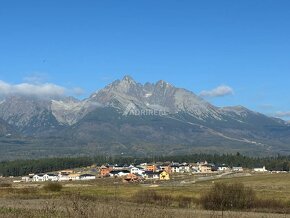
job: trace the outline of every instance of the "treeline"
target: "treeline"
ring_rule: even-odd
[[[38,173],[56,171],[66,169],[73,169],[73,168],[89,166],[94,164],[98,165],[107,164],[116,164],[123,165],[138,164],[146,162],[178,162],[182,163],[183,162],[192,163],[206,160],[210,163],[219,164],[225,164],[231,167],[236,166],[240,166],[246,168],[252,168],[266,166],[267,169],[273,171],[289,171],[290,167],[290,156],[282,156],[258,158],[245,156],[238,153],[236,155],[230,154],[219,155],[217,154],[193,154],[187,155],[165,156],[139,157],[110,156],[81,157],[61,158],[51,158],[32,160],[20,160],[0,162],[0,175],[5,176],[22,176],[31,173]]]
[[[0,162],[0,175],[5,176],[20,176],[27,175],[30,173],[39,173],[48,172],[66,169],[70,169],[78,167],[82,167],[87,166],[93,163],[91,159],[86,157],[80,157],[78,158],[51,158],[32,160],[20,160],[10,161]]]
[[[187,162],[192,163],[190,162],[206,161],[210,163],[213,163],[218,165],[225,164],[231,167],[235,167],[254,168],[261,167],[265,166],[268,170],[273,171],[289,171],[290,167],[290,156],[283,156],[279,155],[271,157],[262,157],[264,158],[256,157],[251,157],[242,155],[239,153],[235,154],[225,154],[221,155],[217,154],[195,154],[178,156],[162,157],[159,159],[163,161],[166,160],[170,160],[180,162]]]

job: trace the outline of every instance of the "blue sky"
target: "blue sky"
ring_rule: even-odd
[[[226,0],[199,1],[187,0],[176,1],[146,0],[99,1],[81,0],[70,1],[62,0],[38,1],[0,0],[0,86],[11,87],[24,83],[39,85],[49,83],[51,87],[64,88],[71,94],[80,94],[80,88],[84,90],[80,97],[85,97],[109,83],[128,74],[140,82],[154,82],[163,79],[179,87],[183,87],[197,93],[208,93],[207,100],[219,106],[242,105],[267,114],[278,114],[286,119],[290,119],[290,85],[290,1],[248,0],[238,1]]]

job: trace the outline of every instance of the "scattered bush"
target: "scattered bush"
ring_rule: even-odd
[[[12,187],[12,184],[10,183],[0,183],[0,187],[3,188],[8,188]]]
[[[37,194],[37,188],[33,187],[26,187],[22,188],[14,188],[10,190],[12,191],[9,191],[17,195],[24,195],[26,197],[28,197],[32,195]],[[23,198],[23,196],[21,197]]]
[[[274,199],[257,199],[254,205],[254,208],[259,210],[262,209],[262,211],[276,213],[290,213],[290,207],[288,203],[280,200]]]
[[[163,195],[159,194],[154,190],[141,190],[134,194],[133,199],[136,203],[143,204],[157,204],[161,206],[168,206],[172,204],[174,200],[173,199],[171,196],[167,195]]]
[[[59,183],[55,183],[52,182],[45,184],[43,188],[44,188],[44,190],[48,191],[57,192],[61,191],[62,187],[63,186]]]
[[[179,196],[177,199],[179,209],[180,208],[190,208],[191,204],[192,204],[193,200],[191,197]]]
[[[243,209],[247,209],[252,208],[255,206],[255,202],[257,202],[257,200],[255,192],[250,188],[246,187],[241,183],[226,184],[224,183],[217,183],[207,192],[201,197],[201,202],[202,206],[206,209],[213,210],[220,210]]]

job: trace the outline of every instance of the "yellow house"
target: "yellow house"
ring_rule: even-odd
[[[200,172],[203,173],[212,173],[212,166],[207,164],[202,164],[204,165],[200,165],[199,168]]]
[[[168,172],[164,171],[160,173],[160,180],[170,180],[170,177]]]

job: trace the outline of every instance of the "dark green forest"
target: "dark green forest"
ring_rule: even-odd
[[[5,176],[22,176],[31,173],[49,172],[66,169],[89,166],[93,164],[99,165],[106,164],[117,164],[121,165],[138,164],[145,162],[183,162],[192,163],[202,161],[206,161],[217,165],[221,164],[225,164],[231,167],[236,166],[240,166],[246,168],[250,168],[266,166],[267,169],[273,171],[289,171],[290,165],[290,156],[263,157],[263,158],[245,156],[238,153],[234,155],[232,154],[217,155],[219,154],[193,154],[189,155],[167,156],[158,156],[141,158],[118,156],[107,156],[85,157],[57,158],[51,158],[31,160],[24,160],[6,161],[0,162],[0,175]]]

